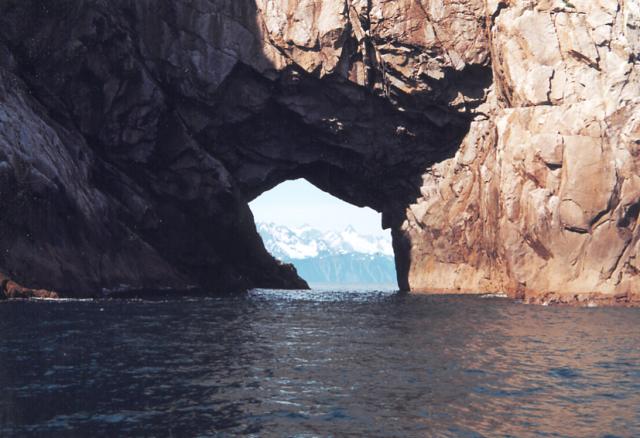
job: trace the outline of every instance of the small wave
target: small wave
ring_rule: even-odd
[[[484,298],[508,298],[508,295],[505,293],[489,293],[487,294],[483,294],[479,297]]]
[[[36,297],[32,297],[24,300],[31,301],[56,302],[92,302],[96,300],[92,298],[52,298]]]
[[[581,376],[580,375],[579,371],[570,367],[557,367],[549,369],[548,374],[554,377],[566,379],[573,379]]]

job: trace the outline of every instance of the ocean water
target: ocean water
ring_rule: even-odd
[[[86,437],[103,436],[245,436],[268,437],[382,436],[423,437],[540,436],[615,437],[640,436],[640,309],[537,307],[498,298],[411,295],[390,292],[286,291],[257,290],[238,296],[159,301],[0,302],[0,437],[23,436]]]

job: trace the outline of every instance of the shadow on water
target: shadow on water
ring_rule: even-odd
[[[251,305],[234,306],[234,302],[242,303],[245,299],[228,297],[207,301],[210,310],[215,313],[217,300],[226,300],[224,313],[215,315],[193,312],[201,299],[160,301],[107,301],[52,303],[22,302],[5,308],[11,315],[3,315],[2,325],[7,342],[1,342],[0,382],[2,386],[0,435],[13,432],[68,436],[112,435],[122,433],[138,435],[148,433],[149,423],[159,432],[183,436],[193,434],[201,425],[192,424],[195,418],[206,421],[208,431],[232,429],[242,432],[257,432],[259,428],[252,425],[246,427],[240,422],[247,409],[259,402],[248,392],[239,397],[225,398],[222,394],[230,388],[250,388],[255,384],[248,373],[256,356],[268,358],[270,354],[253,331],[246,329],[252,317]],[[224,370],[221,383],[211,370]],[[21,424],[19,429],[6,428],[12,424]],[[21,335],[31,340],[27,345]]]

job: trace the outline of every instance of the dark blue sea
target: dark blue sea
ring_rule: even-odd
[[[640,309],[542,307],[524,305],[504,298],[412,295],[387,292],[282,291],[255,290],[244,295],[160,301],[20,301],[0,303],[0,437],[45,436],[64,437],[129,436],[188,437],[203,436],[308,437],[483,437],[623,437],[640,436]]]

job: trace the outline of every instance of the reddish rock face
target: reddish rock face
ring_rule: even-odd
[[[26,288],[12,281],[0,273],[0,299],[20,299],[37,298],[56,299],[60,296],[55,292],[44,290],[37,290]]]
[[[27,285],[58,290],[65,295],[99,295],[101,290],[205,287],[208,291],[238,290],[250,287],[305,287],[292,268],[280,265],[265,251],[246,203],[284,180],[302,177],[346,201],[382,211],[384,226],[393,228],[400,286],[416,291],[508,292],[529,299],[553,293],[572,301],[578,294],[596,292],[610,297],[638,292],[640,181],[638,165],[639,121],[638,6],[621,0],[524,1],[472,0],[338,0],[132,1],[67,0],[44,7],[36,0],[8,0],[0,6],[0,210],[0,269]]]
[[[402,236],[410,242],[407,284],[413,290],[505,291],[535,303],[564,303],[595,302],[611,304],[637,302],[640,291],[638,263],[640,239],[638,216],[640,201],[640,163],[638,156],[640,117],[640,68],[637,62],[639,35],[633,22],[638,20],[638,8],[626,1],[510,2],[486,11],[492,16],[491,41],[495,85],[487,102],[489,119],[474,121],[456,156],[432,167],[425,173],[421,197],[407,209],[407,218],[402,227]]]

